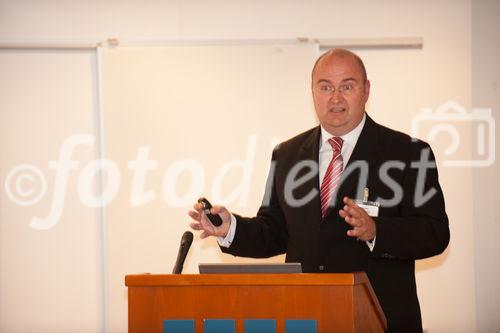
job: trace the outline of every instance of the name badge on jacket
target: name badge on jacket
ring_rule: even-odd
[[[361,208],[362,208],[366,211],[369,216],[373,217],[377,217],[379,213],[379,208],[380,204],[377,202],[372,201],[368,201],[369,192],[369,188],[365,188],[364,191],[363,200],[355,200],[356,204]]]

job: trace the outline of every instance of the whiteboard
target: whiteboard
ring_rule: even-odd
[[[102,55],[103,73],[105,156],[116,163],[121,172],[120,187],[106,208],[110,330],[126,330],[126,289],[123,284],[124,274],[142,272],[169,273],[174,263],[181,235],[188,227],[187,211],[200,195],[207,196],[213,203],[226,204],[231,211],[253,217],[261,201],[273,145],[317,125],[310,92],[310,71],[319,51],[315,44],[286,45],[195,46],[104,49]],[[417,279],[425,327],[450,327],[450,322],[462,323],[465,316],[470,315],[468,322],[474,322],[474,280],[472,207],[462,202],[472,200],[471,170],[440,168],[440,179],[445,195],[452,232],[452,243],[444,255],[417,262]],[[367,111],[377,122],[409,134],[413,117],[424,107],[436,107],[450,99],[468,105],[462,94],[468,88],[458,80],[444,84],[433,58],[421,50],[363,50],[357,53],[364,59],[372,86]],[[216,262],[253,261],[222,254],[214,239],[201,240],[196,237],[186,262],[184,272],[197,273],[197,263]],[[439,162],[446,156],[447,138],[440,138],[432,144]],[[143,158],[142,167],[148,171],[138,177],[134,169],[138,169],[138,156]],[[450,310],[450,318],[442,319],[439,310],[445,307]],[[265,261],[282,262],[284,257],[274,257]],[[134,186],[144,178],[144,187],[139,189]],[[463,191],[454,191],[458,184]]]

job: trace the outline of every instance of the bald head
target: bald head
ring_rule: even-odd
[[[318,59],[312,71],[312,82],[311,87],[316,113],[323,128],[335,136],[341,136],[346,134],[353,130],[361,121],[365,113],[365,105],[369,97],[370,91],[370,81],[367,80],[365,68],[362,61],[356,54],[344,49],[335,49],[327,52]]]
[[[311,73],[311,77],[313,77],[316,70],[318,66],[319,66],[324,62],[331,59],[338,58],[349,58],[353,59],[358,66],[363,78],[365,83],[367,79],[367,75],[365,67],[363,62],[359,56],[349,50],[340,48],[331,49],[320,56],[315,63]]]

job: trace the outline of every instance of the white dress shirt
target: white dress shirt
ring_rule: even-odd
[[[319,151],[319,184],[321,184],[329,164],[333,156],[333,149],[327,141],[333,136],[321,126],[321,137]],[[360,123],[352,130],[348,133],[342,136],[343,142],[341,153],[344,166],[348,163],[350,157],[360,135],[366,120],[366,114],[364,114]],[[223,247],[229,247],[234,239],[236,228],[236,219],[232,213],[231,215],[231,221],[228,233],[225,237],[218,237],[219,244]],[[372,252],[375,245],[375,240],[366,243]]]

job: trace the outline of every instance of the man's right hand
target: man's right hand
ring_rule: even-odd
[[[214,206],[211,210],[211,214],[218,214],[221,218],[223,223],[218,227],[214,226],[203,212],[203,206],[201,203],[197,203],[192,207],[195,209],[188,212],[189,216],[195,221],[190,223],[190,227],[194,230],[201,230],[202,232],[200,236],[201,238],[205,238],[209,236],[226,237],[229,230],[231,219],[231,214],[225,207],[221,206]]]

